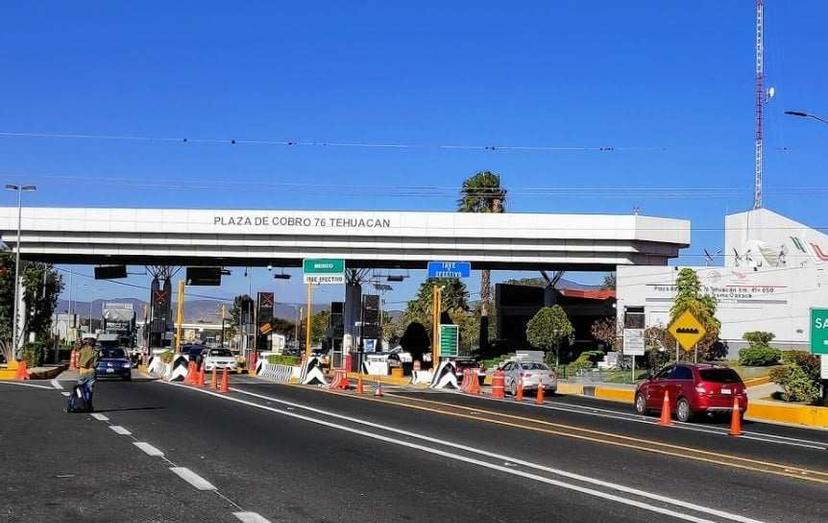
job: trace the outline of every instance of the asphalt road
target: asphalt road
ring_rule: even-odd
[[[94,403],[107,420],[60,412],[66,399],[57,391],[0,384],[0,407],[13,415],[0,429],[0,445],[7,465],[0,470],[0,483],[11,486],[3,513],[18,521],[112,521],[113,513],[128,521],[203,521],[238,520],[233,514],[241,511],[271,521],[682,521],[825,521],[828,517],[828,455],[824,434],[805,430],[767,436],[757,423],[746,427],[756,438],[729,438],[716,426],[664,428],[610,408],[584,414],[587,406],[557,397],[541,408],[449,394],[391,392],[381,399],[263,382],[252,378],[234,376],[229,395],[151,381],[99,382]],[[210,483],[211,489],[200,491],[169,470],[175,465]],[[144,442],[164,453],[164,458],[149,456],[133,445]],[[110,426],[120,426],[131,434],[119,435]]]

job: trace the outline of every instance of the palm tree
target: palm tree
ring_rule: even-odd
[[[481,171],[463,181],[460,197],[458,201],[458,212],[493,213],[504,213],[507,190],[502,188],[500,176],[489,171]],[[481,293],[480,349],[485,349],[488,345],[488,319],[489,305],[491,301],[491,273],[489,269],[481,270]]]

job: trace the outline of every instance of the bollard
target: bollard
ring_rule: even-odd
[[[493,374],[492,385],[492,397],[501,399],[505,397],[504,383],[505,383],[504,373],[502,370],[498,370]]]

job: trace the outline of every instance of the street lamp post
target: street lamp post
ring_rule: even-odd
[[[36,190],[36,186],[32,185],[10,184],[6,184],[4,189],[17,192],[18,219],[17,224],[16,258],[15,265],[14,288],[13,319],[13,339],[12,341],[16,357],[19,355],[19,330],[18,321],[19,307],[18,303],[20,298],[19,291],[21,242],[22,214],[22,192],[32,192]]]
[[[819,121],[823,123],[828,124],[828,119],[819,116],[814,114],[800,111],[787,111],[783,112],[787,115],[792,116],[803,118],[810,118]]]

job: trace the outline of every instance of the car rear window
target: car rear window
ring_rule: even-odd
[[[232,356],[232,354],[230,350],[224,349],[212,349],[209,353],[211,357],[212,356],[224,357],[228,357]]]
[[[714,369],[701,369],[700,372],[701,380],[718,383],[740,383],[741,379],[737,373],[733,370],[728,368],[718,368]]]
[[[123,349],[117,348],[101,348],[100,351],[100,358],[126,358],[125,353]]]
[[[522,363],[521,365],[522,369],[527,370],[549,370],[549,369],[545,364],[541,363],[533,362],[529,362],[531,363]]]

